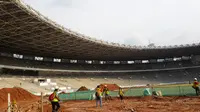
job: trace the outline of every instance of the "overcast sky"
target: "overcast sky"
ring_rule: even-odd
[[[180,44],[195,43],[200,42],[200,0],[23,0],[44,15],[64,26],[73,30],[95,38],[100,39],[111,42],[115,42],[123,44],[138,45],[148,45],[149,40],[157,45],[171,45]]]

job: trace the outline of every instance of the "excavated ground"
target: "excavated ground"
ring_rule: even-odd
[[[113,98],[110,102],[107,102],[103,101],[103,106],[101,109],[100,107],[96,108],[95,103],[95,101],[69,101],[61,103],[61,108],[59,112],[200,112],[200,97],[164,97],[156,99],[152,99],[151,97],[142,97],[144,98],[138,97],[128,97],[130,98],[125,98],[124,102],[119,102],[121,101],[117,98]],[[19,101],[17,105],[21,108],[21,112],[40,112],[39,108],[38,101],[34,100],[31,100],[27,101]],[[44,104],[44,112],[52,112],[51,107],[51,105],[46,102]],[[5,112],[6,107],[2,107],[1,109],[0,107],[0,112]]]

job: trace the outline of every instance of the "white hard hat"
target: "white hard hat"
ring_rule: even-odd
[[[194,78],[195,81],[197,81],[197,78]]]

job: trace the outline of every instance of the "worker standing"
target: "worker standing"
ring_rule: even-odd
[[[194,78],[193,86],[192,86],[195,90],[197,96],[199,96],[199,90],[200,92],[199,87],[199,81],[198,83],[197,78]]]
[[[52,112],[57,112],[59,110],[60,106],[59,102],[60,100],[58,96],[58,89],[55,89],[53,93],[49,96],[49,100],[51,101],[52,107]]]
[[[111,98],[109,94],[110,94],[109,90],[107,86],[108,85],[105,85],[103,91],[103,92],[105,96],[105,101],[107,101],[111,100]]]
[[[102,106],[102,92],[100,86],[97,86],[95,94],[96,98],[96,107],[98,107],[98,102],[100,105],[101,108]]]
[[[121,102],[124,102],[123,98],[124,100],[124,93],[122,89],[123,88],[119,88],[119,94]]]

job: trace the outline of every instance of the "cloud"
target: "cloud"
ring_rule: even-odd
[[[134,45],[147,45],[149,40],[157,45],[183,44],[189,43],[196,42],[200,41],[199,37],[200,35],[199,28],[200,30],[200,6],[200,0],[135,0],[58,0],[23,0],[39,11],[44,15],[64,26],[73,30],[95,38],[96,38],[112,42],[116,42]]]
[[[52,2],[50,2],[51,6],[54,7],[70,7],[71,6],[73,1],[71,0],[59,0],[59,3],[58,0],[52,0]]]

